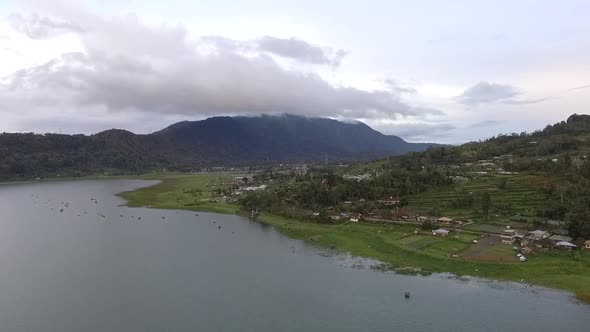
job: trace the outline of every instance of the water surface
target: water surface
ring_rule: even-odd
[[[367,262],[344,255],[335,255],[284,236],[272,229],[238,216],[124,207],[124,201],[112,194],[153,183],[139,180],[111,180],[0,185],[0,331],[317,331],[524,331],[586,331],[590,323],[590,306],[577,303],[568,293],[515,284],[436,276],[426,277],[404,276],[357,267]],[[405,291],[413,293],[410,300],[402,298]]]

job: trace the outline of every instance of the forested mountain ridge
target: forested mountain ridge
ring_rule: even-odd
[[[6,179],[54,176],[75,176],[100,173],[119,174],[141,173],[159,169],[178,170],[193,170],[209,166],[246,166],[277,162],[311,162],[325,159],[345,161],[369,160],[408,152],[425,150],[433,144],[409,143],[398,137],[381,134],[362,123],[347,123],[329,119],[309,118],[291,115],[276,116],[242,117],[215,117],[200,121],[187,121],[174,124],[161,131],[146,135],[139,135],[123,130],[112,129],[93,135],[77,135],[14,133],[0,134],[0,178]]]
[[[586,159],[590,151],[590,115],[580,115],[574,114],[564,121],[551,125],[547,125],[544,129],[529,133],[524,132],[520,133],[503,134],[484,140],[476,142],[470,142],[459,146],[430,149],[424,152],[411,153],[391,160],[415,166],[429,164],[471,163],[485,160],[496,159],[508,170],[519,171],[533,168],[540,169],[550,169],[550,165],[555,163],[554,159],[567,156],[576,163]]]

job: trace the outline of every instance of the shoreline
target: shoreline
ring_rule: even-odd
[[[518,263],[477,262],[447,257],[436,257],[417,251],[404,248],[390,244],[386,251],[379,247],[388,244],[376,239],[375,233],[385,232],[391,230],[402,233],[410,230],[403,226],[395,227],[362,223],[350,224],[345,227],[337,225],[326,225],[304,222],[266,213],[262,213],[256,221],[272,226],[281,233],[291,238],[298,239],[314,245],[335,250],[355,256],[383,262],[387,269],[399,274],[412,275],[428,275],[448,272],[458,278],[466,277],[503,282],[523,283],[549,289],[568,292],[581,303],[590,304],[590,284],[585,283],[586,274],[574,276],[575,280],[563,282],[562,279],[571,279],[570,275],[558,273],[573,266],[577,262],[570,262],[571,258],[550,257],[549,262],[557,265],[547,268],[553,278],[546,278],[535,270],[545,271],[543,266],[537,266],[534,262]],[[190,186],[189,181],[195,181],[194,185],[206,187],[213,181],[218,180],[219,174],[207,174],[203,175],[184,175],[158,178],[161,182],[154,185],[116,194],[124,199],[128,207],[144,207],[164,209],[174,209],[238,215],[248,218],[248,214],[240,210],[238,205],[220,202],[205,202],[192,205],[185,205],[175,196],[183,192],[183,187]],[[556,261],[567,265],[562,268]],[[139,176],[135,179],[146,179],[148,178]],[[175,201],[170,198],[175,197]]]

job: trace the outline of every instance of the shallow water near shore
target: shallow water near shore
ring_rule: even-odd
[[[456,277],[444,274],[429,276],[408,276],[372,270],[376,262],[320,248],[286,237],[272,228],[238,216],[199,212],[122,207],[125,201],[113,194],[157,182],[136,180],[102,180],[0,185],[0,290],[0,330],[7,331],[423,331],[509,331],[524,330],[551,331],[585,331],[590,323],[590,306],[577,302],[570,293],[519,284]],[[412,293],[410,300],[403,297],[405,291]]]

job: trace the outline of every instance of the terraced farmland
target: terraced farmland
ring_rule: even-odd
[[[537,185],[540,177],[531,175],[518,175],[514,176],[491,176],[476,178],[464,183],[408,197],[408,209],[420,212],[458,217],[476,217],[481,216],[481,195],[486,191],[491,195],[492,204],[489,215],[510,216],[518,214],[525,216],[534,216],[536,209],[541,206],[546,199],[544,194]],[[473,196],[473,202],[471,206],[458,207],[452,203],[468,196]],[[505,180],[505,185],[499,184]]]

